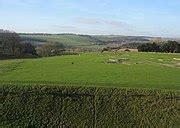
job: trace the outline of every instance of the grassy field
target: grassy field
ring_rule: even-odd
[[[115,52],[99,53],[83,53],[79,55],[72,55],[64,56],[33,59],[0,60],[0,101],[2,108],[0,111],[1,115],[0,123],[0,127],[83,127],[95,128],[134,127],[163,127],[170,127],[179,128],[180,110],[179,108],[180,104],[179,100],[180,92],[180,54],[174,54],[126,52]]]
[[[173,89],[180,90],[180,78],[179,80],[180,72],[180,54],[141,53],[131,53],[121,52],[115,53],[83,53],[79,55],[73,56],[65,56],[45,58],[35,59],[4,60],[0,60],[0,83],[13,83],[17,84],[21,83],[34,84],[51,84],[72,85],[101,86],[120,87],[143,88]]]
[[[20,35],[23,40],[28,40],[35,41],[37,44],[37,41],[44,42],[57,42],[62,43],[66,46],[72,47],[75,48],[80,48],[95,49],[102,48],[102,46],[98,45],[97,46],[98,40],[95,39],[90,37],[91,36],[84,36],[69,34],[70,35],[66,34],[65,35],[61,34],[63,35]]]

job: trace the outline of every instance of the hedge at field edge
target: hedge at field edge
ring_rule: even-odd
[[[180,127],[180,92],[178,91],[149,90],[137,89],[104,88],[92,87],[74,87],[52,86],[13,86],[1,85],[0,90],[1,95],[0,98],[1,105],[0,114],[1,112],[0,126],[7,127],[18,127],[16,126],[25,127],[61,127],[65,128],[67,127],[74,128],[78,127],[83,128],[89,128],[124,127]]]

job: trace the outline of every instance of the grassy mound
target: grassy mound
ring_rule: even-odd
[[[89,128],[124,127],[176,127],[180,126],[180,122],[178,122],[180,119],[180,100],[179,102],[180,92],[178,91],[147,90],[135,89],[119,89],[115,88],[79,87],[71,87],[49,86],[15,86],[13,85],[5,86],[0,85],[1,101],[1,122],[0,126],[3,127],[68,127],[77,128],[75,127]]]

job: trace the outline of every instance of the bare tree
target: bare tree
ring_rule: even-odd
[[[19,47],[20,43],[20,38],[18,34],[14,32],[12,32],[5,30],[1,30],[0,33],[0,48],[2,52],[2,54],[5,54],[16,55],[16,51]]]

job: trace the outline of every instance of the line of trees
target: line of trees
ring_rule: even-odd
[[[76,53],[71,52],[67,52],[66,49],[65,45],[63,43],[55,42],[45,42],[47,43],[38,47],[36,47],[31,44],[33,40],[27,40],[23,38],[20,38],[19,34],[6,30],[4,30],[0,29],[0,59],[6,59],[10,57],[17,58],[22,57],[20,58],[29,57],[46,57],[51,56],[68,55],[76,55]]]
[[[180,44],[176,41],[167,41],[167,42],[159,44],[155,43],[156,42],[151,43],[147,43],[143,44],[138,47],[138,51],[143,52],[159,52],[174,53],[180,53]]]
[[[6,30],[1,30],[0,33],[0,54],[1,56],[4,55],[17,56],[31,54],[31,55],[35,55],[36,53],[35,47],[33,46],[28,42],[20,43],[21,41],[20,37],[17,33],[8,31]]]

